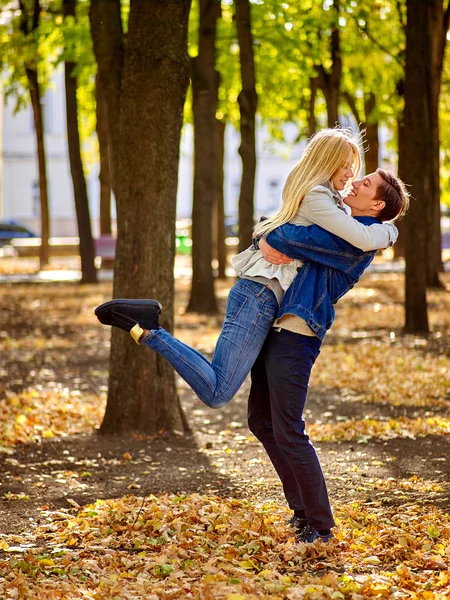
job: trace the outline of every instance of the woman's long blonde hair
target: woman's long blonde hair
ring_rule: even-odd
[[[257,224],[254,228],[255,236],[259,237],[267,234],[277,227],[289,222],[295,215],[303,199],[312,188],[331,180],[332,176],[346,163],[350,152],[352,152],[354,160],[352,181],[359,172],[361,165],[361,159],[358,140],[356,136],[351,130],[337,128],[335,129],[324,129],[320,131],[311,138],[298,163],[288,176],[282,192],[282,205],[275,215]]]

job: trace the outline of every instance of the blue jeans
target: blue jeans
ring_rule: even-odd
[[[252,369],[252,384],[249,398],[248,415],[249,428],[262,443],[283,485],[284,494],[291,510],[304,510],[308,522],[318,530],[325,530],[335,526],[330,505],[325,481],[316,452],[305,430],[305,422],[303,416],[311,369],[320,352],[321,340],[314,336],[307,336],[283,330],[279,332],[272,330],[268,337],[263,349]]]
[[[220,408],[229,402],[240,388],[258,356],[278,311],[278,303],[272,291],[262,284],[250,280],[240,279],[231,289],[228,297],[225,318],[221,333],[216,345],[212,362],[208,361],[202,354],[175,338],[163,328],[152,330],[144,337],[141,343],[146,345],[167,359],[177,372],[194,391],[203,403],[212,408]]]

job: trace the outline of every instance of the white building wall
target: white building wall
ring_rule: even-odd
[[[17,220],[39,233],[40,224],[39,217],[38,173],[33,117],[31,105],[14,115],[13,101],[6,104],[0,102],[3,112],[2,148],[0,152],[1,187],[0,198],[0,220]],[[47,166],[51,227],[51,236],[77,235],[72,183],[67,148],[65,113],[64,76],[61,68],[54,76],[52,87],[44,97],[45,140],[47,156]],[[267,134],[261,127],[257,133],[258,160],[255,187],[255,210],[257,215],[275,211],[281,200],[281,191],[287,175],[297,161],[304,145],[292,147],[288,144],[269,144]],[[225,153],[225,175],[224,190],[226,215],[237,216],[240,181],[242,167],[238,149],[240,140],[238,132],[231,126],[226,130]],[[186,126],[183,132],[180,155],[177,208],[177,218],[190,218],[192,209],[193,177],[193,150],[192,127]],[[99,199],[98,165],[91,165],[89,169],[87,183],[95,235],[98,235]]]

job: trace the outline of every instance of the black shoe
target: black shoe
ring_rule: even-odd
[[[299,532],[305,528],[307,525],[308,527],[308,522],[305,518],[297,516],[298,515],[293,514],[288,520],[286,524],[291,527],[295,529]]]
[[[331,530],[322,531],[320,532],[310,525],[307,525],[304,529],[300,531],[296,537],[296,542],[312,543],[316,541],[316,540],[320,540],[325,543],[329,541],[333,536]]]
[[[159,317],[162,307],[158,301],[150,299],[115,299],[102,304],[96,308],[94,312],[98,319],[102,324],[115,326],[127,332],[131,332],[137,344],[143,329],[159,329]]]

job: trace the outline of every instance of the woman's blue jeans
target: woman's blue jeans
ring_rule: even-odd
[[[225,405],[235,396],[251,369],[263,346],[278,311],[278,303],[272,291],[260,283],[240,278],[231,289],[227,301],[225,318],[220,336],[216,345],[212,362],[208,361],[202,354],[175,338],[163,328],[152,330],[144,337],[141,343],[146,345],[167,359],[177,372],[194,391],[203,403],[212,408],[219,408]]]

